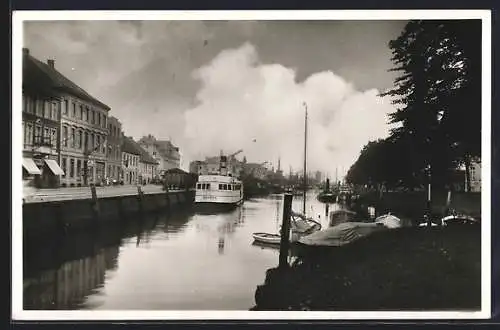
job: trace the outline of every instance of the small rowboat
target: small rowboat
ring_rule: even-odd
[[[263,233],[259,233],[253,233],[253,235],[252,235],[255,241],[258,242],[268,244],[280,244],[281,237],[279,234]]]

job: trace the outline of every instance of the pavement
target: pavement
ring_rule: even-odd
[[[57,201],[80,199],[88,199],[92,197],[90,187],[74,187],[50,189],[38,189],[30,187],[24,187],[23,192],[23,203],[31,203]],[[96,187],[96,193],[98,198],[138,195],[137,185],[121,185],[119,186],[114,186]],[[156,194],[164,192],[162,185],[142,185],[141,188],[144,194]],[[172,191],[184,191],[184,189],[178,190],[169,190]]]

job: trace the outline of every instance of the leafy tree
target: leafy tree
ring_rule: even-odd
[[[393,54],[392,60],[396,66],[391,70],[400,72],[400,76],[396,78],[394,88],[380,95],[392,97],[397,110],[390,115],[390,123],[400,125],[391,132],[392,141],[398,140],[404,145],[411,146],[412,172],[421,172],[427,164],[431,164],[434,183],[443,185],[448,169],[456,167],[458,163],[464,163],[468,167],[471,157],[480,156],[480,126],[481,122],[480,83],[480,21],[471,20],[463,21],[445,21],[420,20],[409,22],[399,37],[388,42]]]

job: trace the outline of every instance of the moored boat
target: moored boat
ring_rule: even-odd
[[[200,175],[196,184],[195,201],[195,206],[197,210],[212,210],[216,211],[234,208],[235,207],[243,203],[243,182],[232,176],[232,174],[225,171],[226,167],[225,163],[226,159],[225,156],[221,156],[221,167],[218,173],[204,175]]]

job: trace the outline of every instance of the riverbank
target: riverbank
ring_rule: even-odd
[[[410,218],[413,225],[417,225],[419,220],[422,220],[427,208],[427,193],[424,191],[416,191],[414,192],[385,192],[381,195],[377,192],[371,192],[363,194],[353,205],[353,209],[357,212],[366,216],[368,206],[374,206],[378,215],[389,212],[403,218]],[[481,193],[451,192],[451,198],[450,207],[458,212],[471,216],[479,220],[481,219]],[[432,209],[433,219],[438,220],[443,216],[446,209],[447,191],[433,192],[432,197]]]
[[[301,250],[295,263],[286,271],[268,270],[265,283],[257,289],[255,294],[256,306],[251,310],[334,310],[338,311],[357,310],[480,310],[481,294],[481,246],[480,225],[457,227],[403,228],[377,233],[342,247],[328,248],[310,248]]]

